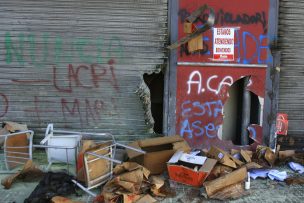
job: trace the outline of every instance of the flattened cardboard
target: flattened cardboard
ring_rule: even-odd
[[[222,164],[233,168],[237,168],[236,164],[233,160],[232,161],[233,157],[229,155],[229,154],[222,150],[216,147],[212,146],[208,152],[208,155],[213,158],[217,160]]]
[[[185,155],[183,152],[179,151],[172,156],[172,158],[168,161],[167,166],[170,179],[183,184],[190,185],[196,187],[200,187],[206,179],[210,173],[217,162],[217,160],[208,158],[206,157],[199,156],[195,156],[191,155],[194,157],[198,157],[195,159],[191,159],[189,163],[185,160],[182,161],[188,163],[192,164],[195,163],[195,165],[201,165],[201,167],[197,170],[187,167],[183,165],[178,165],[177,162],[182,160],[181,159],[183,155]]]
[[[184,32],[185,34],[189,34],[193,32],[194,25],[193,24],[189,22],[185,22],[184,25]]]
[[[169,136],[165,137],[153,138],[144,140],[136,141],[128,145],[146,151],[146,154],[142,154],[131,150],[126,150],[130,160],[138,163],[150,170],[151,174],[160,174],[165,171],[167,167],[166,164],[172,156],[178,149],[185,152],[189,152],[191,149],[187,143],[182,137],[178,136]]]
[[[240,153],[242,157],[243,157],[246,162],[246,163],[250,163],[251,161],[251,157],[250,156],[246,151],[242,150],[241,149]]]
[[[219,191],[227,187],[243,181],[247,176],[247,171],[246,167],[243,167],[230,173],[220,177],[214,180],[206,182],[204,184],[205,189],[209,197],[213,195]]]
[[[190,53],[201,50],[203,50],[203,36],[201,35],[198,36],[192,39],[188,42],[188,49]]]

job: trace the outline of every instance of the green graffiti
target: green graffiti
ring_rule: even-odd
[[[103,41],[103,39],[99,37],[97,40],[97,44],[96,42],[97,48],[97,62],[98,64],[102,64],[104,62],[102,54],[103,46],[104,46]]]
[[[57,36],[55,39],[55,64],[57,64],[61,63],[62,55],[63,55],[62,48],[63,41],[62,38]]]
[[[24,65],[23,53],[24,51],[24,34],[19,34],[19,46],[18,48],[14,47],[12,43],[12,39],[10,33],[8,32],[6,32],[5,36],[5,40],[6,58],[6,63],[9,64],[13,61],[13,56],[15,55],[16,58],[20,65]]]
[[[85,47],[90,45],[91,43],[89,39],[83,38],[79,38],[78,40],[77,38],[75,45],[76,43],[76,49],[78,53],[79,59],[85,63],[91,64],[89,63],[94,63],[95,58],[94,60],[93,56],[86,54],[84,54],[84,50],[87,51],[90,49],[85,49]]]
[[[33,64],[37,67],[41,67],[45,64],[53,64],[58,65],[64,63],[64,64],[77,63],[91,64],[95,63],[102,64],[106,63],[110,59],[116,59],[116,61],[122,63],[124,56],[124,49],[121,40],[117,37],[113,37],[107,41],[101,36],[96,39],[84,38],[70,38],[66,39],[61,36],[56,36],[50,37],[50,33],[43,33],[40,38],[33,33],[25,35],[24,33],[19,34],[17,39],[11,36],[11,32],[6,32],[5,37],[6,63],[9,64],[15,61],[22,65],[26,62]]]
[[[47,62],[48,54],[48,45],[49,35],[48,33],[44,33],[43,36],[43,57],[44,55],[43,60],[44,64],[45,63]]]

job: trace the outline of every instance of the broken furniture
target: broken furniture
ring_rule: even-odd
[[[132,147],[122,144],[116,142],[114,136],[110,134],[107,133],[103,134],[93,134],[96,135],[101,135],[104,137],[109,137],[112,139],[109,141],[98,141],[94,147],[86,149],[77,156],[82,160],[77,159],[79,164],[83,161],[83,167],[82,171],[84,172],[84,181],[86,185],[84,186],[75,180],[72,181],[79,187],[90,195],[96,198],[96,194],[92,193],[90,190],[99,186],[105,183],[112,178],[113,172],[114,164],[122,164],[122,162],[115,157],[117,148],[123,148],[131,151],[135,151],[136,153],[145,154],[145,151]],[[79,175],[79,173],[76,174]]]
[[[28,131],[22,131],[14,133],[4,135],[0,135],[0,137],[4,138],[3,153],[1,157],[3,157],[6,169],[6,171],[9,171],[20,166],[24,165],[27,161],[32,159],[32,143],[34,132],[30,130],[26,130]]]
[[[54,130],[54,128],[53,124],[48,124],[45,134],[45,138],[40,142],[40,145],[33,145],[33,147],[38,148],[43,148],[46,150],[48,162],[47,170],[50,168],[53,163],[66,163],[68,168],[70,164],[71,165],[76,165],[76,159],[81,139],[82,138],[81,133],[77,132],[68,131],[62,130]]]

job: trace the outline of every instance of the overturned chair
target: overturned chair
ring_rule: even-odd
[[[1,156],[3,160],[0,161],[5,164],[5,169],[1,169],[1,172],[5,173],[24,165],[28,160],[32,160],[32,147],[33,143],[32,143],[34,132],[30,130],[25,130],[27,131],[21,131],[4,135],[0,135],[0,138],[4,139],[3,145],[2,147],[3,151],[1,152]]]
[[[118,148],[128,149],[136,152],[145,154],[145,151],[122,144],[116,142],[114,136],[108,133],[104,133],[102,134],[93,134],[95,135],[102,136],[98,138],[104,138],[104,141],[98,140],[94,140],[94,144],[92,140],[83,140],[83,148],[78,156],[78,172],[77,177],[80,181],[84,183],[85,185],[79,183],[78,181],[74,180],[73,181],[76,185],[93,197],[97,195],[90,191],[90,190],[99,186],[105,183],[112,178],[114,164],[120,164],[123,162],[116,158],[116,152]],[[87,146],[93,143],[93,147],[89,147]]]

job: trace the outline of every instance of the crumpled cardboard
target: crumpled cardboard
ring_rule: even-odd
[[[259,145],[258,147],[257,145],[256,154],[258,159],[261,163],[261,165],[263,160],[264,160],[271,166],[273,166],[276,160],[277,156],[277,154],[273,152],[271,148],[264,146]]]
[[[242,150],[241,149],[240,153],[243,158],[244,159],[246,163],[250,163],[251,162],[252,152],[251,155],[248,151]]]
[[[119,201],[117,200],[122,200],[126,203],[141,202],[145,202],[149,203],[156,202],[156,200],[150,196],[144,193],[146,190],[147,185],[154,196],[164,196],[161,190],[165,182],[159,177],[150,176],[150,172],[144,167],[136,163],[132,162],[126,162],[116,166],[113,171],[114,175],[117,175],[113,179],[106,183],[102,190],[102,194],[104,198],[105,203],[115,203]]]
[[[228,174],[232,172],[233,170],[232,168],[221,164],[216,164],[207,178],[207,181],[216,179],[217,178],[226,174]]]
[[[42,177],[44,174],[39,168],[39,167],[33,164],[32,160],[28,160],[21,171],[15,174],[9,176],[2,180],[1,183],[4,187],[6,189],[7,189],[11,188],[12,184],[18,179],[20,179],[29,178],[34,179],[38,177]]]
[[[154,138],[143,140],[136,141],[130,144],[130,146],[146,151],[146,154],[142,154],[132,150],[126,150],[131,162],[136,162],[141,165],[148,169],[152,174],[160,174],[165,171],[167,167],[166,165],[167,161],[171,158],[176,151],[180,150],[186,152],[190,152],[191,148],[183,138],[177,135],[178,136],[170,136]]]
[[[18,131],[26,131],[28,130],[27,125],[23,124],[21,124],[14,122],[9,121],[5,121],[4,124],[4,129],[5,129],[10,132],[13,133],[17,132]]]

